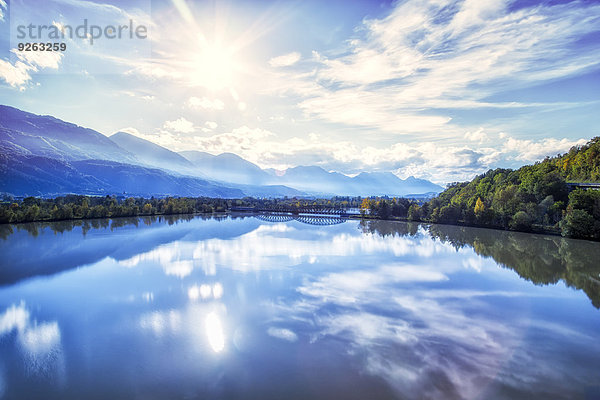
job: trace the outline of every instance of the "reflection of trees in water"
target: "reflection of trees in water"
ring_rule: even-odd
[[[522,277],[538,285],[554,284],[562,280],[569,286],[584,291],[596,308],[600,308],[600,245],[595,242],[563,238],[556,236],[540,235],[447,225],[428,225],[427,229],[431,237],[450,244],[458,249],[467,246],[471,247],[478,255],[492,258],[499,264],[515,271]],[[419,228],[413,223],[392,223],[384,221],[368,221],[360,223],[363,231],[376,233],[385,236],[397,234],[404,236],[414,236]]]
[[[14,232],[13,225],[7,224],[0,224],[0,237],[4,240],[5,240]]]
[[[376,233],[384,237],[397,235],[404,236],[416,236],[418,232],[419,223],[411,222],[396,223],[383,220],[360,220],[359,225],[364,233]]]

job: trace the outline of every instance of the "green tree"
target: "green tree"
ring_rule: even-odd
[[[585,210],[589,214],[595,218],[600,220],[600,190],[594,190],[576,189],[569,194],[569,205],[574,209],[578,209]]]
[[[421,211],[420,207],[416,203],[412,203],[409,207],[407,216],[409,220],[414,221],[420,221],[421,219]]]
[[[580,209],[574,209],[569,206],[565,217],[560,223],[561,232],[562,236],[580,238],[591,239],[598,238],[598,223],[594,219],[587,211]]]
[[[510,223],[510,227],[515,230],[522,231],[531,231],[532,225],[532,218],[527,212],[523,211],[518,211],[512,218]]]
[[[384,199],[383,199],[378,202],[377,203],[376,215],[380,218],[384,219],[388,219],[390,217],[391,213],[391,209],[390,205],[388,201]]]

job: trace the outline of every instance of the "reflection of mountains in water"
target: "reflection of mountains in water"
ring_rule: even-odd
[[[5,254],[0,264],[7,268],[0,268],[0,286],[10,284],[35,275],[48,275],[82,265],[88,265],[110,255],[116,259],[124,259],[152,248],[158,244],[177,240],[186,235],[192,235],[199,240],[216,236],[234,238],[255,228],[261,223],[256,219],[272,222],[284,222],[294,220],[318,225],[337,224],[347,221],[340,217],[323,218],[286,215],[272,216],[264,214],[249,219],[255,222],[230,230],[220,231],[219,224],[200,230],[183,225],[175,229],[170,226],[182,221],[189,221],[195,218],[217,222],[221,219],[245,219],[252,215],[208,216],[181,215],[65,221],[21,224],[0,224],[0,239],[4,240],[22,230],[35,237],[47,228],[56,234],[70,232],[78,228],[84,236],[88,231],[100,229],[114,231],[122,228],[164,223],[169,228],[165,230],[158,230],[154,233],[138,236],[130,246],[120,246],[118,241],[110,240],[111,235],[96,237],[97,243],[86,246],[65,246],[65,242],[53,240],[49,237],[42,244],[31,242],[35,249],[22,249],[25,253]],[[452,245],[456,248],[471,247],[478,255],[492,258],[499,264],[515,271],[522,277],[538,285],[553,284],[563,280],[568,286],[585,291],[595,308],[600,308],[600,262],[600,245],[594,242],[550,236],[447,225],[422,225],[412,223],[372,220],[360,222],[362,229],[385,237],[390,235],[415,236],[422,232],[419,227],[425,227],[428,234],[433,238]],[[22,254],[32,254],[39,260],[40,245],[44,250],[44,262],[31,264]]]
[[[75,220],[14,224],[0,224],[0,254],[4,254],[0,261],[0,286],[10,285],[22,280],[37,276],[47,276],[81,266],[91,265],[108,256],[118,260],[127,259],[137,254],[149,251],[159,245],[176,241],[186,237],[196,240],[203,240],[215,237],[226,238],[235,238],[256,228],[261,223],[247,216],[230,216],[223,214],[189,215],[171,215]],[[218,223],[225,219],[247,219],[255,222],[229,229]],[[14,245],[16,239],[9,236],[26,234],[37,239],[19,241],[18,247]],[[153,225],[153,229],[147,231],[143,234],[135,235],[130,232],[139,227]],[[180,222],[192,222],[197,219],[208,225],[208,229],[198,229],[196,224],[180,224]],[[93,233],[88,236],[85,245],[76,245],[82,236],[86,236],[89,232]],[[125,243],[120,239],[121,235],[128,235],[129,239]]]
[[[452,245],[458,249],[469,245],[479,256],[489,257],[502,266],[514,270],[521,277],[539,285],[555,284],[562,280],[570,287],[584,291],[596,308],[600,308],[600,262],[600,245],[595,242],[564,238],[556,236],[542,235],[447,225],[429,225],[425,228],[431,237]],[[363,230],[385,236],[391,235],[414,236],[419,232],[419,223],[391,223],[383,221],[361,221]]]

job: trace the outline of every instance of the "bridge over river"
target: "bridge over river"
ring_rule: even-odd
[[[323,206],[301,207],[282,207],[232,207],[231,211],[236,212],[246,212],[253,213],[255,217],[261,220],[269,222],[285,222],[295,220],[302,223],[314,225],[333,225],[342,223],[347,221],[349,217],[361,214],[355,209],[334,208]]]
[[[266,213],[279,214],[302,215],[338,216],[349,217],[355,215],[361,215],[357,209],[341,208],[335,208],[323,206],[297,207],[282,206],[280,207],[232,207],[230,211],[239,212],[247,212]]]

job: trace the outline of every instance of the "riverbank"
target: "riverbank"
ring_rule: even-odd
[[[336,197],[329,199],[300,200],[295,198],[287,199],[256,199],[252,198],[236,199],[206,198],[172,198],[154,199],[115,197],[111,196],[95,197],[72,195],[53,199],[42,199],[31,197],[18,201],[0,203],[0,223],[50,222],[107,218],[165,216],[190,214],[197,215],[210,215],[216,213],[229,213],[242,209],[251,212],[257,210],[278,212],[305,213],[314,214],[329,213],[351,219],[403,221],[486,228],[498,230],[534,233],[588,239],[599,241],[596,237],[578,237],[561,228],[560,224],[546,225],[533,223],[527,224],[496,225],[487,223],[479,223],[475,217],[472,221],[423,218],[417,210],[424,208],[426,204],[419,206],[417,202],[406,199],[380,199],[353,197]],[[360,215],[347,215],[340,210],[363,209]]]

